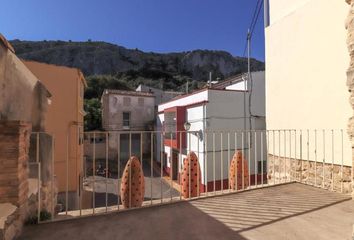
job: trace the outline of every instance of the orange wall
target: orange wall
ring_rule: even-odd
[[[80,125],[83,132],[83,100],[80,95],[80,85],[84,86],[85,81],[81,73],[78,69],[52,65],[28,61],[24,61],[25,65],[34,73],[47,88],[52,95],[51,100],[51,104],[47,113],[46,120],[46,131],[55,137],[55,173],[57,177],[59,192],[66,191],[68,177],[68,191],[77,191],[78,185],[79,174],[82,173],[82,161],[83,149],[78,140],[78,129]],[[67,162],[67,141],[68,139],[69,151],[68,165]]]

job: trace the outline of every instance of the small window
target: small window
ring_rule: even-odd
[[[123,112],[123,127],[130,127],[130,112]]]
[[[129,97],[124,97],[123,100],[123,105],[126,106],[130,106],[131,102],[131,98]]]
[[[144,98],[138,98],[138,105],[140,106],[144,106]]]

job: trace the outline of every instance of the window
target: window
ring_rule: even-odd
[[[123,112],[123,127],[128,127],[129,129],[130,125],[130,112]]]
[[[170,139],[172,138],[173,140],[176,139],[177,122],[176,117],[176,112],[165,112],[164,115],[164,124],[165,138]]]
[[[138,106],[142,106],[140,107],[144,106],[144,98],[140,98],[142,97],[138,98]]]
[[[124,97],[123,100],[123,105],[126,106],[130,106],[131,102],[131,98],[129,97]]]

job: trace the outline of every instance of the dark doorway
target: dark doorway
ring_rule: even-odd
[[[174,151],[172,153],[172,180],[178,180],[178,156],[179,156],[178,152]]]

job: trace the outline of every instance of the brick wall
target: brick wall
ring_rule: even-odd
[[[28,191],[28,158],[29,138],[31,130],[31,125],[23,122],[15,121],[0,121],[0,203],[11,203],[19,208],[26,203]]]

